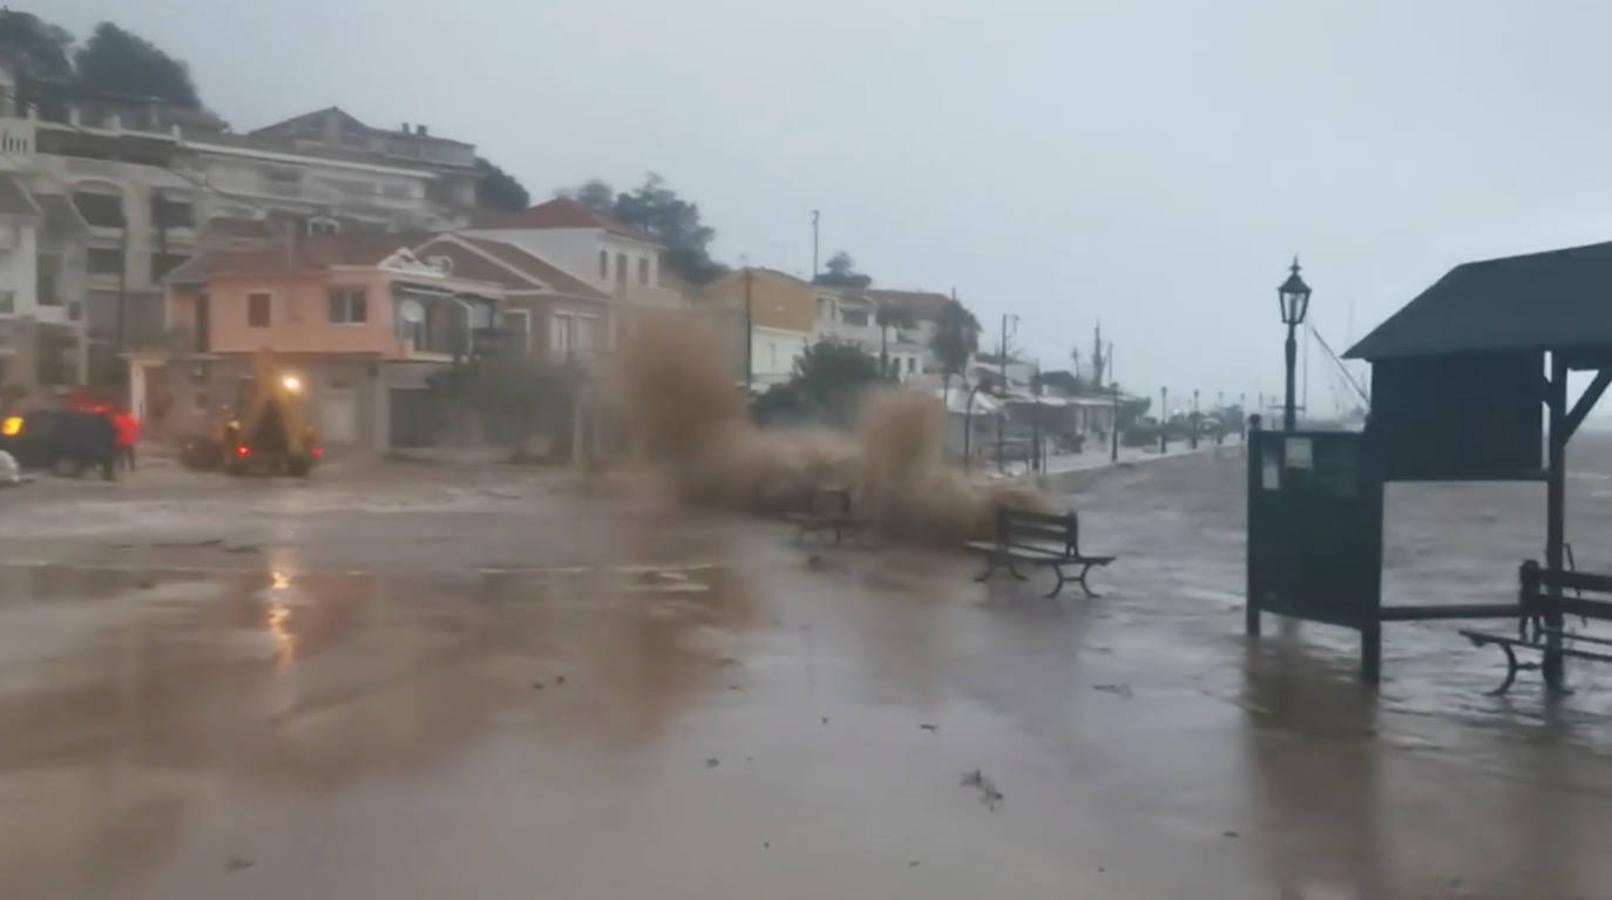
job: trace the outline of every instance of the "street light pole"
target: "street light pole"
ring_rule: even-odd
[[[1285,346],[1285,390],[1284,429],[1290,432],[1296,430],[1295,386],[1296,348],[1295,331],[1304,321],[1311,295],[1311,288],[1301,279],[1299,261],[1295,255],[1288,278],[1278,287],[1280,311],[1283,323],[1287,326],[1287,336]]]
[[[746,266],[744,272],[744,313],[745,333],[744,337],[745,359],[745,389],[747,397],[753,390],[753,320],[752,297],[752,267]]]
[[[1195,388],[1193,391],[1192,411],[1189,417],[1189,425],[1191,429],[1190,444],[1189,442],[1190,449],[1194,450],[1198,449],[1198,436],[1200,419],[1199,404],[1199,389]]]
[[[1284,429],[1290,432],[1296,430],[1295,385],[1296,344],[1295,335],[1296,323],[1289,323],[1285,347],[1285,386]]]

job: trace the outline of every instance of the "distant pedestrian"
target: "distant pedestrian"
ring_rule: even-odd
[[[128,410],[118,410],[110,415],[114,427],[118,462],[131,472],[135,469],[136,457],[135,449],[139,438],[140,427],[137,419]]]

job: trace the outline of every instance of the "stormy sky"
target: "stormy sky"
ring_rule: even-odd
[[[109,17],[189,61],[206,103],[243,130],[334,103],[376,126],[416,123],[473,143],[539,195],[594,175],[625,187],[653,169],[695,201],[719,232],[718,256],[805,273],[811,266],[810,209],[821,209],[823,256],[844,248],[883,286],[957,290],[996,337],[1003,312],[1021,317],[1016,342],[1048,368],[1065,367],[1072,344],[1088,354],[1095,321],[1116,344],[1118,377],[1135,392],[1254,394],[1281,390],[1281,334],[1274,289],[1296,251],[1315,290],[1312,321],[1339,352],[1458,261],[1612,239],[1612,127],[1604,92],[1612,77],[1612,5],[1593,2],[1521,3],[1487,0],[1252,2],[822,0],[816,2],[604,0],[287,0],[258,4],[164,0],[53,0],[32,10],[80,35]],[[1324,412],[1339,394],[1319,347],[1309,362],[1312,405]]]

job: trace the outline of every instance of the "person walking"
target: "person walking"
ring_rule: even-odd
[[[135,469],[136,459],[135,448],[139,438],[140,428],[139,422],[129,411],[120,409],[110,416],[114,427],[118,462],[131,472]]]

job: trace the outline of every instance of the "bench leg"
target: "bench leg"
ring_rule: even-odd
[[[1091,564],[1086,564],[1077,578],[1075,579],[1079,584],[1087,597],[1093,599],[1098,599],[1099,595],[1090,589],[1087,579],[1090,571],[1094,566]]]
[[[986,569],[980,574],[974,578],[975,582],[986,582],[998,567],[998,556],[994,553],[987,556],[988,561]]]
[[[1057,579],[1057,585],[1044,597],[1049,599],[1057,597],[1063,588],[1067,580],[1062,567],[1053,564],[1052,568],[1056,575]]]
[[[1007,563],[1007,567],[1011,575],[1018,581],[1027,581],[1028,577],[1019,571],[1014,561],[1010,558]]]
[[[1505,678],[1500,686],[1488,693],[1492,696],[1499,696],[1507,693],[1514,683],[1519,669],[1519,662],[1512,647],[1505,644],[1499,644],[1505,655],[1508,669]]]

